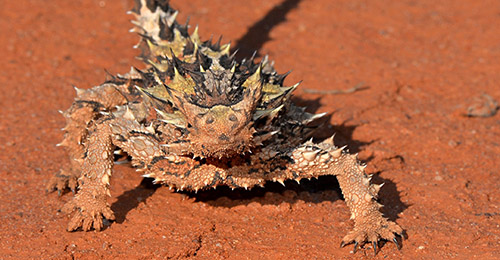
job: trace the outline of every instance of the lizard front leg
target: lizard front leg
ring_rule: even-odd
[[[328,175],[336,175],[347,204],[351,212],[351,219],[355,220],[354,230],[344,237],[341,246],[354,242],[356,250],[361,243],[371,242],[376,250],[378,241],[384,239],[397,243],[395,234],[402,235],[402,230],[400,226],[384,217],[379,210],[381,205],[376,202],[377,194],[382,185],[370,184],[371,177],[364,172],[365,167],[359,164],[356,155],[345,153],[343,149],[335,146],[332,138],[316,144],[310,141],[289,151],[262,151],[260,158],[256,154],[250,165],[244,165],[230,168],[231,179],[237,186],[246,188],[255,185],[261,185],[265,181],[276,181],[283,184],[285,179],[293,179],[297,180]],[[227,184],[231,186],[232,182]]]
[[[351,212],[351,217],[354,221],[354,229],[343,238],[341,245],[342,247],[347,244],[354,243],[354,253],[360,244],[367,242],[371,242],[376,254],[378,240],[383,239],[394,242],[399,250],[399,245],[396,239],[395,234],[402,236],[403,229],[394,222],[384,217],[380,211],[382,205],[376,202],[377,195],[381,185],[370,184],[370,178],[364,171],[364,167],[358,163],[355,155],[343,154],[340,159],[336,171],[336,175],[346,202]]]
[[[85,232],[93,228],[100,231],[103,226],[103,217],[113,221],[115,217],[107,201],[107,196],[110,196],[109,189],[109,180],[111,175],[113,163],[113,151],[114,147],[111,141],[111,131],[109,126],[104,123],[97,123],[89,137],[85,157],[82,164],[82,173],[79,179],[80,186],[77,193],[73,199],[64,205],[62,209],[63,213],[74,213],[68,225],[67,230],[72,231],[81,227]]]
[[[127,84],[119,85],[108,83],[86,90],[76,88],[77,94],[75,100],[69,109],[63,112],[61,111],[66,120],[66,126],[62,129],[66,132],[63,141],[57,146],[65,146],[70,158],[70,164],[64,167],[50,179],[47,185],[47,191],[57,190],[60,195],[65,188],[71,189],[74,193],[77,186],[77,180],[80,176],[81,170],[81,166],[86,148],[86,140],[88,136],[88,128],[92,121],[97,119],[101,116],[99,112],[104,111],[108,111],[118,105],[124,104],[127,100],[123,94]]]
[[[379,209],[383,206],[376,202],[378,192],[382,185],[370,184],[371,177],[364,172],[365,167],[360,164],[357,159],[357,155],[352,155],[344,152],[342,148],[335,147],[332,138],[326,140],[322,143],[316,144],[309,142],[293,151],[292,158],[295,163],[291,168],[301,176],[317,177],[321,175],[335,175],[338,180],[347,205],[351,213],[351,217],[354,221],[354,230],[348,233],[342,240],[341,246],[352,243],[354,243],[354,253],[359,245],[367,242],[371,242],[376,253],[378,241],[382,239],[393,241],[399,247],[396,239],[395,234],[402,235],[403,230],[400,226],[384,217]]]
[[[94,230],[99,230],[103,227],[102,220],[103,217],[113,221],[115,217],[107,201],[107,196],[110,196],[109,189],[109,182],[111,175],[114,162],[113,153],[115,146],[120,148],[133,158],[133,162],[137,165],[148,165],[159,158],[163,158],[164,154],[157,139],[154,136],[154,128],[141,126],[137,121],[111,115],[98,121],[91,132],[87,141],[86,157],[83,159],[82,170],[82,174],[79,180],[80,186],[78,192],[73,199],[63,207],[63,212],[68,213],[75,212],[68,225],[68,231],[76,230],[81,227],[85,231],[90,230],[93,225]]]

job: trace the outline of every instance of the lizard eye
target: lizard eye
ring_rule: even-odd
[[[214,118],[212,117],[208,117],[210,118],[207,118],[205,122],[206,124],[210,124],[214,122]]]
[[[237,122],[237,119],[235,115],[233,114],[231,114],[228,119],[231,121],[235,122],[236,120]]]

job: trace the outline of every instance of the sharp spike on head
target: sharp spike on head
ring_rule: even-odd
[[[312,121],[322,117],[326,115],[328,113],[324,112],[319,114],[314,114],[311,118],[310,120]]]
[[[135,116],[134,115],[129,107],[130,106],[126,106],[126,111],[123,116],[123,118],[130,120],[135,120]]]
[[[222,35],[221,35],[215,44],[215,48],[220,50],[221,46],[220,45],[222,39]]]
[[[278,113],[284,106],[284,104],[281,105],[275,108],[266,110],[256,110],[254,114],[253,119],[256,120],[260,118],[265,116],[269,116],[270,118],[274,118]]]
[[[171,27],[175,20],[179,12],[179,11],[176,10],[170,17],[168,17],[167,23],[168,27]]]
[[[294,91],[302,82],[303,81],[299,81],[299,82],[295,84],[291,87],[291,91]],[[305,107],[304,110],[305,112]]]
[[[277,84],[283,85],[283,83],[285,79],[292,71],[291,70],[283,74],[279,75],[278,74],[276,81],[279,83]]]
[[[197,43],[193,41],[194,46],[193,55],[194,56],[196,56],[198,52],[198,50],[199,48]]]
[[[175,65],[173,66],[174,72],[174,79],[177,78],[179,77],[177,76],[181,76],[176,66]]]
[[[222,55],[226,54],[224,55],[229,55],[231,44],[229,43],[226,44],[222,46],[221,45],[221,50],[219,51],[223,54]]]
[[[268,55],[266,54],[261,61],[262,66],[266,66],[268,64],[269,60],[268,59]]]
[[[194,31],[193,29],[193,33],[190,36],[190,38],[195,45],[199,45],[197,44],[201,43],[198,33],[198,25],[196,25]],[[196,49],[196,46],[195,47]]]
[[[260,78],[261,73],[262,69],[262,63],[258,65],[257,69],[253,75],[255,75],[255,76]]]
[[[254,63],[253,62],[256,56],[257,52],[258,51],[254,51],[250,59],[250,62]]]
[[[240,49],[236,49],[230,56],[230,59],[234,59],[235,56],[239,50]]]
[[[146,127],[145,127],[147,132],[153,134],[155,133],[155,130],[153,126],[151,125],[153,124],[150,125]]]

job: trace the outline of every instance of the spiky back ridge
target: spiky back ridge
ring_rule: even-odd
[[[169,6],[168,1],[150,0],[136,0],[136,8],[132,11],[136,18],[133,22],[137,27],[133,29],[143,37],[137,46],[143,51],[140,57],[145,63],[152,66],[146,73],[151,80],[140,89],[143,94],[163,102],[165,106],[157,107],[158,117],[163,121],[183,129],[186,134],[185,141],[177,147],[183,152],[202,157],[214,156],[219,157],[242,153],[260,145],[274,134],[285,131],[284,126],[292,124],[305,124],[314,119],[314,115],[306,113],[290,104],[289,97],[298,84],[290,87],[283,87],[283,81],[287,74],[279,75],[265,57],[259,64],[255,64],[253,58],[237,62],[231,53],[229,44],[221,45],[220,40],[214,44],[210,41],[201,42],[196,27],[192,33],[188,34],[188,25],[179,25],[175,19],[177,12]],[[304,127],[299,127],[286,134],[303,134]],[[296,121],[298,117],[300,122],[288,122],[287,117]],[[282,115],[280,120],[278,115]]]

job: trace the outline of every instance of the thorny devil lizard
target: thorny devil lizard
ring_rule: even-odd
[[[137,46],[142,50],[141,58],[149,67],[144,70],[133,69],[124,75],[119,74],[99,86],[86,90],[76,88],[77,96],[70,108],[62,113],[67,121],[64,140],[59,144],[67,148],[71,162],[50,180],[47,189],[61,191],[68,188],[77,194],[61,210],[66,213],[73,213],[67,229],[100,230],[103,226],[103,218],[114,221],[115,217],[107,201],[115,153],[124,153],[131,158],[133,166],[144,172],[144,176],[179,190],[197,191],[223,185],[233,188],[249,188],[270,181],[298,180],[326,175],[336,175],[354,222],[354,229],[343,238],[341,247],[352,242],[356,247],[370,241],[376,251],[379,239],[397,242],[396,235],[402,235],[403,230],[395,223],[385,218],[379,210],[381,206],[376,200],[381,185],[370,184],[371,177],[364,172],[365,166],[358,162],[357,157],[334,145],[333,137],[320,143],[305,140],[311,137],[313,129],[309,123],[323,115],[306,113],[304,108],[296,106],[290,101],[291,94],[298,84],[290,87],[282,86],[286,74],[278,74],[265,57],[260,63],[254,63],[254,58],[236,61],[229,45],[200,40],[196,28],[189,34],[187,25],[180,25],[176,20],[177,12],[164,0],[136,0],[136,7],[131,12],[135,17],[133,30],[140,34],[141,40]]]

